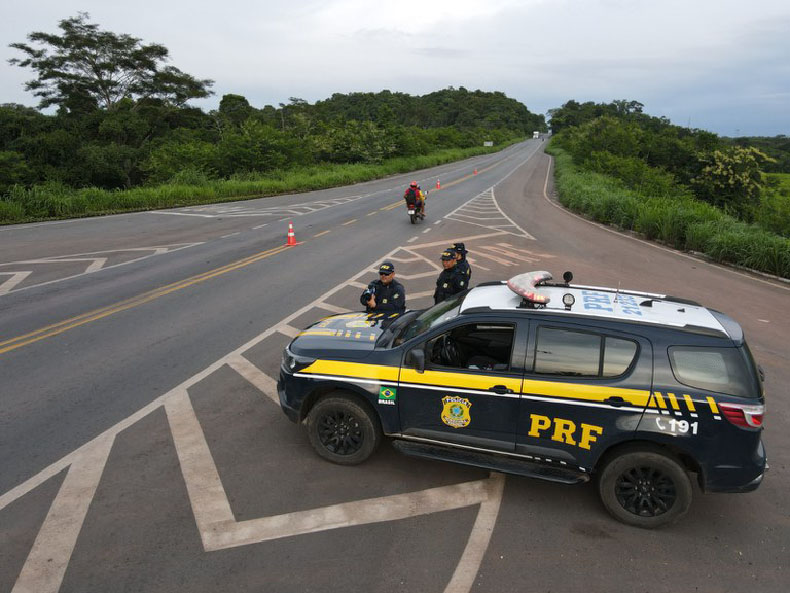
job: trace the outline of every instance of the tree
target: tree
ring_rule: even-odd
[[[701,170],[698,176],[691,180],[696,196],[718,207],[729,211],[739,218],[749,221],[753,218],[754,212],[760,201],[763,180],[762,165],[773,160],[755,147],[744,148],[736,145],[725,149],[699,155]]]
[[[63,35],[35,32],[28,34],[29,43],[44,46],[39,48],[23,43],[13,43],[9,45],[27,55],[24,59],[11,58],[9,64],[33,68],[38,77],[26,83],[25,88],[41,99],[39,106],[45,108],[54,105],[70,109],[94,105],[111,110],[121,99],[128,98],[138,101],[147,98],[156,99],[176,105],[182,105],[190,99],[210,96],[211,79],[200,80],[172,66],[161,66],[170,58],[167,48],[159,44],[142,44],[140,39],[131,36],[100,30],[97,24],[90,23],[88,13],[80,12],[77,16],[60,21],[59,26]]]

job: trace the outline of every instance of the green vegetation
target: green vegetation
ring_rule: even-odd
[[[767,145],[780,159],[782,147],[787,150],[787,142],[762,142],[758,146],[726,140],[708,132],[672,126],[667,119],[644,114],[640,102],[616,101],[610,104],[581,103],[570,101],[562,107],[551,111],[551,129],[556,132],[549,149],[557,158],[557,186],[561,203],[596,220],[637,232],[677,248],[702,252],[714,259],[790,278],[790,194],[784,174],[765,174],[765,168],[777,165],[778,160],[761,151]]]
[[[170,183],[122,190],[109,190],[97,188],[71,188],[59,182],[50,182],[27,188],[15,185],[0,202],[0,222],[24,222],[49,218],[67,218],[229,201],[307,191],[356,183],[395,174],[413,171],[463,159],[475,155],[501,150],[503,146],[494,148],[478,147],[466,149],[447,149],[423,155],[390,159],[380,164],[317,165],[306,167],[276,170],[266,174],[258,173],[236,174],[229,179],[213,180],[193,168],[178,172]]]
[[[85,13],[59,22],[60,34],[30,33],[27,42],[10,44],[25,56],[10,63],[34,70],[35,76],[25,87],[40,98],[39,108],[58,107],[54,116],[18,104],[0,104],[0,222],[90,214],[283,193],[330,186],[423,167],[482,152],[483,141],[492,141],[498,149],[545,126],[544,116],[530,113],[526,106],[500,93],[450,88],[419,97],[393,92],[338,94],[312,105],[296,97],[276,106],[253,107],[243,95],[223,95],[217,110],[208,112],[187,105],[188,100],[211,95],[212,80],[200,80],[171,66],[162,66],[169,54],[163,45],[142,43],[138,38],[101,30]]]

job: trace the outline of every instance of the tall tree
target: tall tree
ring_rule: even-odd
[[[127,35],[100,30],[98,25],[90,22],[88,13],[80,12],[77,16],[60,21],[59,26],[63,35],[35,32],[28,34],[28,41],[43,47],[14,42],[10,46],[27,54],[24,59],[11,58],[9,64],[33,68],[38,78],[27,82],[25,88],[41,98],[39,106],[43,108],[55,105],[70,109],[77,105],[85,106],[87,102],[109,110],[125,97],[137,101],[148,97],[181,106],[190,99],[208,97],[213,80],[199,80],[175,67],[163,64],[170,58],[167,48],[160,44],[143,44],[140,39]]]

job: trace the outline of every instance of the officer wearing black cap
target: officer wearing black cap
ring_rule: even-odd
[[[454,250],[449,249],[442,252],[441,257],[442,264],[444,269],[440,274],[436,282],[436,288],[434,294],[434,301],[436,305],[450,296],[466,290],[468,286],[466,279],[457,269],[457,262]]]
[[[365,306],[368,313],[401,313],[405,312],[406,292],[402,284],[395,280],[395,267],[390,261],[384,261],[379,268],[379,279],[370,283],[360,297],[361,304]]]
[[[466,283],[468,287],[471,277],[471,268],[466,258],[467,251],[463,242],[457,242],[452,245],[452,247],[456,253],[457,267],[459,272],[466,277]]]

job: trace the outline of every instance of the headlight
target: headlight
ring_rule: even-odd
[[[282,362],[283,369],[290,373],[296,372],[305,368],[314,362],[315,358],[304,357],[295,355],[287,348],[283,351]]]

